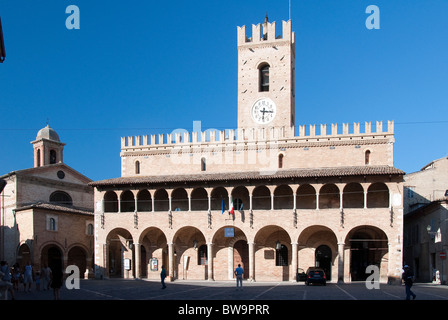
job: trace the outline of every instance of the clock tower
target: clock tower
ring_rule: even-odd
[[[291,21],[282,21],[282,35],[276,35],[276,22],[269,23],[267,15],[263,24],[252,25],[252,37],[248,37],[245,26],[237,27],[238,43],[238,128],[277,127],[289,127],[294,126],[295,120],[294,86],[295,60],[295,38],[291,25]]]

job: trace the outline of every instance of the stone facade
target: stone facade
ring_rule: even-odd
[[[94,223],[93,214],[93,188],[87,185],[91,180],[62,162],[62,151],[64,144],[59,141],[59,137],[54,130],[47,126],[38,132],[36,139],[32,142],[34,149],[34,163],[35,167],[11,172],[0,177],[6,182],[6,186],[0,195],[2,220],[1,236],[2,240],[1,252],[2,260],[7,260],[11,266],[17,262],[21,267],[31,260],[35,270],[39,270],[44,264],[63,267],[72,264],[79,265],[81,273],[94,268],[92,259],[94,247],[93,227]]]
[[[95,256],[96,276],[100,278],[115,276],[158,279],[161,265],[166,265],[171,280],[186,279],[232,280],[234,267],[240,262],[245,270],[245,278],[255,281],[295,281],[297,268],[322,267],[331,281],[366,280],[365,268],[369,265],[378,265],[383,283],[399,281],[401,275],[403,226],[402,179],[404,172],[393,167],[394,126],[391,120],[384,129],[383,122],[347,125],[294,126],[295,111],[294,98],[294,63],[295,41],[291,21],[283,22],[283,36],[275,36],[275,24],[266,20],[262,25],[253,26],[252,38],[247,37],[245,27],[238,27],[238,128],[220,131],[212,130],[176,130],[169,134],[123,137],[121,141],[122,177],[89,183],[95,190]]]
[[[404,233],[404,245],[405,251],[404,262],[412,267],[418,281],[430,282],[430,281],[446,283],[448,271],[448,262],[440,257],[440,252],[446,252],[448,247],[448,230],[447,226],[448,210],[448,206],[447,202],[448,196],[448,158],[444,157],[433,161],[426,165],[421,170],[404,176],[404,218],[405,222]]]

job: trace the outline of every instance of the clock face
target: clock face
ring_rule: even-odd
[[[268,98],[263,98],[258,100],[253,104],[251,112],[253,120],[257,123],[260,124],[266,124],[272,121],[274,118],[276,114],[276,106],[274,102],[270,99]]]

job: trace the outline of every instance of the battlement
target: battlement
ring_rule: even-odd
[[[276,22],[268,23],[267,18],[263,24],[252,25],[252,36],[250,37],[247,36],[246,27],[245,25],[241,27],[237,26],[237,32],[238,46],[244,45],[248,43],[255,44],[260,44],[264,43],[277,42],[286,40],[294,43],[294,32],[292,32],[292,25],[291,20],[286,21],[282,21],[282,35],[276,35]]]
[[[331,124],[331,131],[326,124],[321,124],[319,128],[315,125],[300,125],[298,128],[298,135],[296,135],[296,127],[290,127],[243,128],[221,130],[209,129],[205,131],[199,131],[189,132],[183,129],[178,129],[168,134],[121,137],[121,150],[140,148],[157,148],[170,146],[201,145],[225,143],[237,143],[258,142],[262,141],[271,142],[279,142],[284,143],[306,141],[327,141],[348,139],[349,140],[364,140],[370,138],[393,136],[394,132],[394,121],[388,121],[387,128],[383,128],[383,121],[377,121],[374,129],[371,122],[366,121],[362,129],[360,123],[355,123],[351,126],[347,123],[342,123],[342,128],[336,124]]]

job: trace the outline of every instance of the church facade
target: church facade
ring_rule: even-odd
[[[394,121],[359,124],[295,126],[295,35],[290,21],[282,22],[282,35],[276,35],[276,22],[270,23],[266,18],[264,23],[252,26],[252,38],[247,37],[246,26],[237,28],[238,69],[238,128],[226,130],[187,131],[177,130],[169,134],[123,137],[121,141],[122,177],[93,182],[95,207],[95,273],[98,278],[118,277],[159,279],[161,265],[166,266],[170,280],[183,279],[232,280],[235,266],[242,264],[245,278],[253,281],[296,281],[297,270],[317,265],[325,270],[328,280],[348,282],[367,279],[366,267],[373,264],[379,268],[381,282],[400,282],[402,261],[403,197],[403,171],[393,167]]]
[[[33,265],[34,271],[40,271],[43,266],[47,265],[51,268],[65,269],[68,265],[78,265],[82,276],[87,271],[93,271],[93,257],[94,243],[93,188],[88,185],[92,180],[67,165],[63,161],[63,151],[65,144],[61,142],[56,131],[47,125],[38,132],[35,140],[31,142],[34,150],[34,167],[13,171],[0,177],[5,182],[5,186],[0,195],[1,225],[0,232],[0,250],[1,259],[7,261],[11,266],[17,262],[22,269],[29,261]]]

